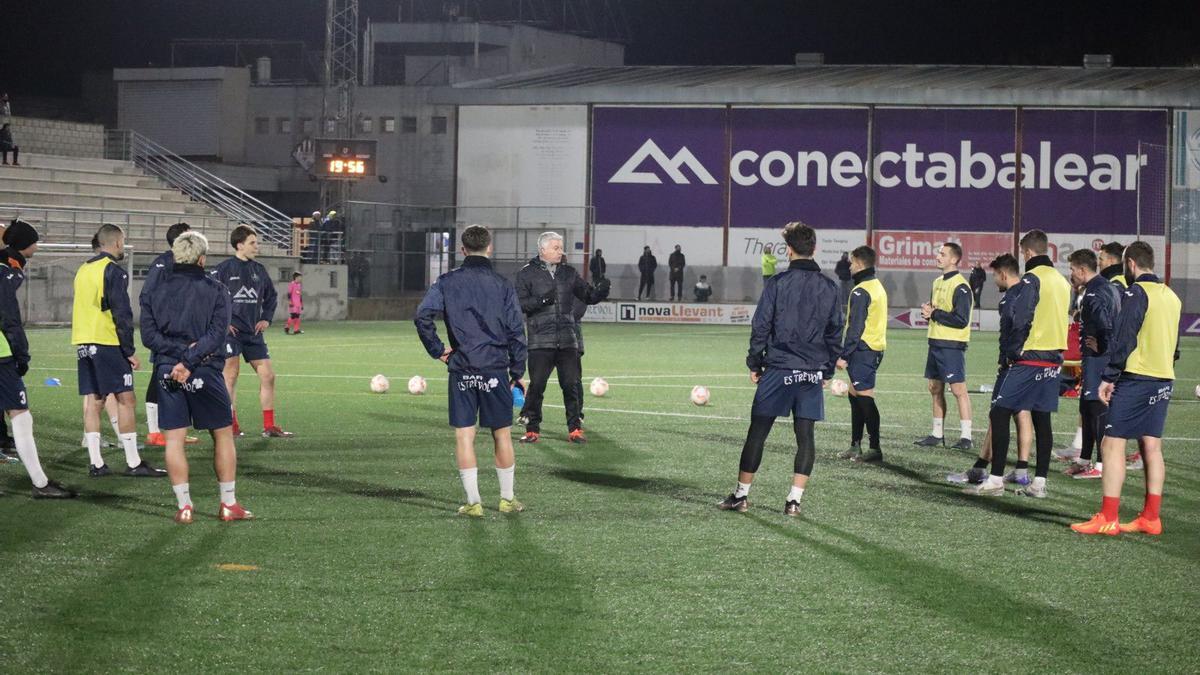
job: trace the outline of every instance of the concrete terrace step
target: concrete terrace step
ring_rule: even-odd
[[[108,197],[122,197],[152,199],[161,199],[165,201],[190,201],[186,196],[177,191],[159,186],[115,185],[108,185],[88,182],[60,181],[49,182],[39,178],[15,177],[0,177],[0,189],[16,192],[61,193]]]
[[[20,167],[0,165],[0,184],[7,180],[37,180],[49,183],[74,183],[136,187],[166,187],[156,178],[139,173],[126,173],[118,174],[107,171],[95,171],[82,168],[76,169],[61,169],[29,166],[23,163]]]
[[[186,200],[153,198],[92,196],[61,192],[37,192],[10,190],[0,186],[0,204],[87,209],[95,209],[114,212],[137,211],[150,211],[163,213],[196,214],[208,213],[210,209],[204,205]]]
[[[115,174],[141,174],[140,170],[131,161],[49,155],[34,153],[21,153],[22,166],[34,168],[42,168],[76,170],[97,171],[107,172]]]

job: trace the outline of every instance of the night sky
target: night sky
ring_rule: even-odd
[[[1117,66],[1200,66],[1200,1],[1169,2],[1040,0],[1036,2],[977,0],[623,0],[632,38],[626,52],[628,64],[790,64],[795,52],[825,52],[827,64],[933,63],[1051,65],[1079,66],[1083,53],[1112,53]],[[167,63],[170,38],[268,38],[307,41],[314,51],[322,46],[325,0],[11,0],[0,4],[4,38],[0,43],[0,89],[32,95],[78,95],[80,76],[85,70]],[[399,7],[415,0],[360,0],[361,20],[395,21]],[[415,3],[440,9],[443,1]],[[492,0],[502,6],[518,0]]]

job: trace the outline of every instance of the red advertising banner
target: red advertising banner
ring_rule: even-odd
[[[977,262],[984,267],[1000,254],[1012,252],[1013,246],[1012,235],[1005,233],[960,233],[878,230],[873,233],[873,244],[877,254],[877,268],[899,270],[934,270],[936,257],[942,243],[951,242],[959,244],[963,249],[964,256],[959,268],[967,270]]]

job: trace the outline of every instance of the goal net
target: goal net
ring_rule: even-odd
[[[67,325],[71,324],[74,290],[74,278],[80,266],[96,255],[89,244],[42,243],[32,258],[27,262],[25,283],[18,292],[18,298],[22,306],[22,317],[26,325]],[[131,287],[133,283],[133,246],[126,245],[123,259],[118,264],[124,267],[129,276]],[[136,295],[132,287],[130,293],[132,303],[136,306]]]

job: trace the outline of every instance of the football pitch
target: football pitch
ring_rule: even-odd
[[[1200,381],[1200,340],[1184,340],[1164,446],[1168,473],[1161,536],[1081,537],[1066,528],[1099,509],[1100,482],[1072,480],[1053,464],[1048,499],[971,499],[943,479],[970,466],[973,453],[911,445],[930,430],[930,406],[923,379],[924,333],[892,330],[878,385],[886,464],[864,467],[834,458],[849,443],[848,404],[826,393],[826,421],[817,425],[817,461],[799,520],[782,516],[795,448],[790,423],[781,419],[772,433],[747,514],[720,512],[713,506],[733,488],[754,389],[743,366],[749,328],[585,324],[584,380],[605,376],[612,388],[604,399],[586,395],[587,445],[568,445],[560,393],[552,377],[541,443],[517,447],[516,494],[528,507],[521,515],[500,515],[489,441],[477,440],[485,518],[467,519],[454,514],[462,499],[447,420],[445,367],[425,355],[410,323],[307,323],[305,335],[292,337],[273,327],[269,339],[279,375],[277,417],[295,439],[260,439],[256,379],[247,368],[241,377],[238,498],[258,516],[256,522],[219,523],[209,439],[189,451],[197,519],[190,527],[173,524],[174,499],[166,479],[88,478],[73,354],[66,330],[31,330],[33,368],[26,378],[40,454],[49,475],[83,493],[72,502],[33,502],[22,466],[0,464],[0,671],[461,671],[480,672],[753,671],[1200,672],[1200,405],[1192,391]],[[995,379],[996,334],[978,333],[967,355],[972,391]],[[1070,441],[1076,425],[1076,401],[1064,399],[1054,422],[1058,447]],[[1141,507],[1142,472],[1129,472],[1121,517],[1128,520]],[[987,394],[972,397],[977,444],[986,430]],[[687,398],[696,383],[712,389],[711,405],[696,408]],[[392,378],[391,393],[371,394],[367,382],[377,372]],[[426,395],[410,396],[404,382],[417,373],[430,381]],[[137,373],[140,432],[146,375]],[[107,449],[106,460],[120,466],[120,449]],[[161,449],[145,457],[161,466]],[[952,411],[947,436],[959,427]]]

